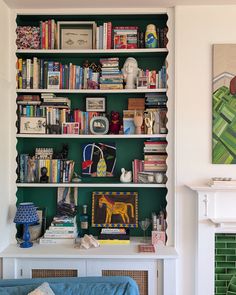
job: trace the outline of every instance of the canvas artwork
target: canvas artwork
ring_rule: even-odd
[[[92,227],[115,227],[138,228],[138,192],[93,192],[92,199]]]
[[[236,45],[232,44],[218,44],[213,46],[213,107],[212,145],[212,162],[215,164],[236,164],[236,98]]]
[[[74,216],[77,214],[78,194],[78,188],[76,187],[59,187],[57,193],[57,216]]]
[[[84,176],[103,177],[110,177],[114,176],[114,172],[116,161],[116,147],[115,143],[90,143],[86,144],[83,144],[82,147],[83,158],[82,165],[82,173]]]

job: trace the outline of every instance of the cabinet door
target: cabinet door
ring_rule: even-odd
[[[18,259],[17,262],[17,278],[36,278],[57,277],[77,277],[86,276],[86,261],[83,259],[26,259]]]
[[[102,259],[104,260],[97,259],[89,260],[88,258],[87,265],[87,276],[129,276],[133,278],[137,283],[140,291],[140,295],[148,295],[157,294],[157,262],[153,260],[140,260],[136,261],[129,259]]]

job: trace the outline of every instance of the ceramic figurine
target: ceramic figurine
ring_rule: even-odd
[[[143,116],[141,112],[135,112],[134,117],[135,133],[136,134],[141,134],[141,129],[143,122]]]
[[[145,116],[144,121],[147,128],[147,134],[153,134],[153,129],[154,119],[153,112],[149,111],[145,114]]]
[[[132,182],[132,173],[131,171],[127,171],[123,168],[121,168],[121,172],[120,181],[124,183],[128,183]]]
[[[145,47],[148,48],[157,48],[158,46],[158,39],[157,37],[156,26],[152,24],[148,24],[150,25],[147,25],[146,29],[145,38]]]
[[[139,70],[137,60],[134,58],[131,57],[127,58],[123,66],[122,71],[124,78],[124,82],[125,80],[126,84],[125,88],[128,89],[135,89],[136,87],[137,78]]]
[[[49,179],[49,176],[48,178],[47,173],[48,171],[46,167],[42,167],[41,170],[40,184],[41,183],[48,183]]]

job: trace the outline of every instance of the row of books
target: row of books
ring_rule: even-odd
[[[74,171],[74,164],[75,164],[73,160],[51,159],[36,159],[28,154],[19,154],[19,183],[37,183],[41,182],[42,173],[41,168],[46,167],[47,171],[46,176],[49,183],[66,183],[71,182]]]
[[[17,58],[17,88],[20,89],[99,89],[123,89],[123,75],[119,68],[119,58],[113,58],[101,59],[100,62],[102,65],[101,73],[93,70],[92,68],[71,64],[73,63],[63,64],[59,62],[45,60],[34,57],[31,59],[27,59]],[[166,67],[164,65],[159,71],[146,69],[147,70],[140,70],[137,80],[137,88],[166,88]]]
[[[70,245],[75,243],[75,240],[78,235],[76,219],[76,217],[64,216],[55,216],[52,221],[51,225],[49,227],[46,231],[44,235],[39,241],[40,244],[70,244]]]
[[[95,84],[98,89],[99,73],[93,71],[91,68],[74,65],[72,63],[66,64],[58,63],[60,62],[49,61],[35,57],[32,59],[27,59],[17,58],[17,88],[20,89],[84,89],[95,88]]]

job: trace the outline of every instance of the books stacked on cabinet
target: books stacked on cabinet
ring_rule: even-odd
[[[46,231],[44,235],[39,241],[40,244],[48,244],[46,245],[53,244],[74,244],[75,240],[78,235],[77,228],[76,217],[62,216],[56,217],[58,216],[54,217],[52,222],[48,229]]]
[[[102,228],[98,237],[99,243],[102,244],[129,244],[130,242],[130,240],[129,229],[121,228]]]

